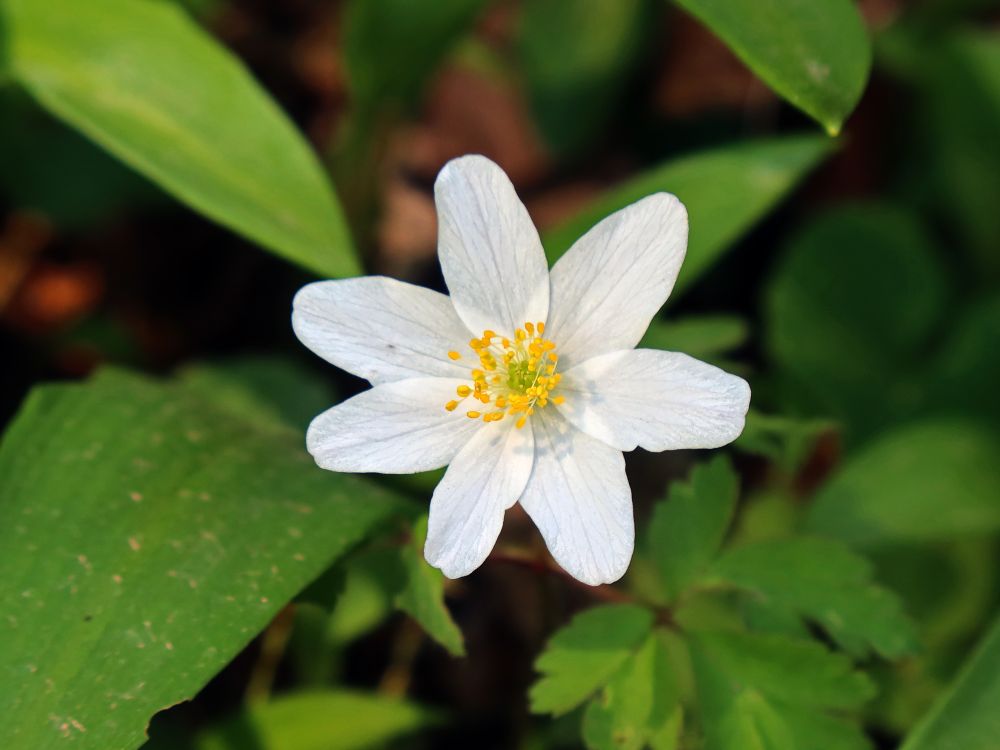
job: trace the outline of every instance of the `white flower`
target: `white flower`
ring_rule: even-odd
[[[591,585],[615,581],[625,573],[635,544],[632,505],[622,451],[715,448],[733,441],[742,431],[751,393],[745,380],[680,353],[634,348],[671,291],[685,253],[688,233],[686,208],[672,195],[660,193],[645,198],[604,219],[581,238],[549,271],[537,231],[503,170],[482,156],[467,156],[448,163],[435,181],[440,261],[451,297],[382,276],[315,282],[303,288],[294,300],[293,327],[301,342],[330,363],[370,381],[373,387],[319,415],[308,428],[307,447],[322,468],[344,472],[413,473],[449,465],[431,500],[425,557],[451,578],[467,575],[483,563],[497,540],[506,510],[519,501],[540,531],[555,560],[577,579]]]

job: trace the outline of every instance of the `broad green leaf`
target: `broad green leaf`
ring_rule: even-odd
[[[636,62],[650,27],[652,5],[646,0],[529,0],[522,5],[518,38],[518,47],[523,74],[538,126],[545,139],[558,155],[575,153],[592,141],[617,107],[626,88],[625,83]]]
[[[189,366],[181,369],[177,374],[180,381],[195,394],[248,420],[262,420],[267,423],[281,422],[297,429],[304,429],[313,418],[332,404],[334,397],[329,384],[309,370],[288,359],[258,356],[254,357],[242,357]]]
[[[838,542],[818,538],[794,537],[738,547],[722,555],[706,574],[706,582],[726,582],[755,593],[763,599],[763,604],[791,610],[820,623],[841,646],[860,657],[871,648],[889,659],[913,652],[917,644],[913,624],[902,612],[899,600],[887,590],[873,584],[871,564]]]
[[[996,459],[1000,452],[1000,441],[995,434],[973,422],[939,419],[904,425],[888,432],[856,453],[817,494],[808,512],[806,523],[808,529],[819,534],[838,538],[850,544],[867,545],[880,542],[942,539],[964,534],[986,534],[1000,529],[1000,466]]]
[[[955,681],[906,739],[900,750],[994,750],[1000,735],[1000,621],[997,621],[970,657]]]
[[[583,738],[588,748],[595,750],[638,750],[651,745],[657,748],[674,748],[679,738],[682,719],[678,688],[668,656],[659,636],[655,632],[650,634],[642,645],[625,663],[620,670],[588,705],[583,721]],[[674,745],[667,744],[672,738]]]
[[[536,713],[563,714],[580,704],[611,679],[650,632],[653,622],[653,615],[649,610],[633,605],[622,604],[595,607],[578,614],[569,624],[554,635],[534,665],[542,675],[530,691],[531,710]]]
[[[702,21],[732,49],[752,70],[778,94],[822,124],[830,135],[837,135],[843,123],[860,100],[868,78],[872,59],[871,47],[863,21],[852,0],[675,0],[678,4]]]
[[[412,616],[432,638],[454,656],[465,656],[463,635],[453,620],[444,602],[444,578],[442,573],[428,564],[424,559],[423,550],[427,532],[427,519],[425,515],[415,526],[411,539],[401,550],[401,558],[405,576],[402,587],[396,596],[395,602],[398,607]]]
[[[732,244],[789,193],[796,184],[832,150],[831,144],[825,138],[808,136],[791,136],[785,138],[736,144],[683,156],[641,174],[614,188],[568,222],[544,234],[543,241],[549,260],[554,263],[580,236],[608,215],[652,193],[663,191],[675,194],[685,205],[689,211],[690,233],[687,255],[673,292],[674,299],[710,268]]]
[[[16,79],[46,108],[190,206],[286,258],[324,276],[347,276],[359,270],[339,204],[313,152],[276,105],[232,55],[208,36],[176,6],[150,0],[46,0],[7,0],[4,11],[10,37],[10,59]]]
[[[463,32],[467,30],[485,4],[485,0],[439,0],[433,3],[415,3],[408,0],[352,0],[345,6],[343,20],[343,52],[355,107],[365,110],[377,106],[403,107],[414,104],[426,81]]]
[[[743,319],[734,316],[714,315],[702,315],[667,321],[653,321],[640,343],[640,347],[682,352],[700,359],[713,359],[745,344],[749,337],[749,327]]]
[[[791,735],[796,749],[823,750],[871,750],[872,744],[859,726],[839,718],[821,713],[784,709],[782,713],[785,724]]]
[[[791,244],[775,271],[765,298],[767,346],[786,381],[786,391],[794,390],[809,413],[843,419],[852,439],[869,434],[914,409],[914,377],[924,363],[925,347],[945,309],[948,294],[946,275],[922,226],[909,214],[895,208],[869,205],[834,209],[809,225]]]
[[[745,428],[733,445],[739,450],[767,457],[788,471],[796,471],[809,456],[821,436],[834,431],[838,425],[833,421],[821,419],[800,419],[776,415],[763,414],[751,408],[748,413]]]
[[[765,696],[788,705],[807,708],[848,710],[859,707],[874,696],[874,686],[864,674],[855,670],[847,656],[828,650],[818,642],[773,634],[730,632],[700,632],[693,635],[693,650],[724,672],[731,683],[755,688]]]
[[[280,697],[271,702],[253,706],[242,715],[219,727],[205,732],[197,739],[196,750],[323,750],[363,750],[381,745],[401,735],[412,733],[435,722],[433,715],[425,709],[403,701],[364,693],[339,691],[298,693]]]
[[[695,466],[689,482],[672,484],[667,499],[655,505],[649,528],[648,545],[649,553],[657,566],[668,598],[675,599],[704,571],[718,552],[733,515],[738,494],[738,480],[727,459],[721,454],[707,463]]]
[[[34,390],[0,444],[0,578],[0,609],[8,614],[0,622],[0,713],[18,718],[0,727],[0,747],[42,749],[66,745],[97,750],[126,750],[140,745],[151,714],[191,697],[272,619],[288,600],[350,548],[394,515],[410,513],[405,504],[370,482],[318,470],[302,448],[302,434],[281,425],[246,420],[199,397],[186,387],[108,370],[85,384],[46,386]]]

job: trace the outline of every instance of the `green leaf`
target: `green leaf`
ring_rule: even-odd
[[[622,604],[595,607],[578,614],[569,624],[554,635],[534,665],[542,675],[530,691],[531,710],[536,713],[563,714],[580,704],[610,680],[649,633],[653,623],[653,615],[649,610],[634,605]]]
[[[669,321],[653,321],[640,343],[640,347],[682,352],[700,359],[710,360],[744,345],[749,337],[749,328],[744,320],[735,316],[715,315],[690,316]]]
[[[304,429],[312,419],[331,405],[335,399],[329,384],[311,371],[291,360],[277,357],[247,356],[188,366],[177,372],[178,379],[193,393],[247,420],[262,420],[266,423],[280,422],[299,429]]]
[[[0,580],[0,610],[11,614],[0,622],[0,713],[18,718],[0,728],[0,746],[42,750],[72,742],[76,747],[111,750],[141,745],[148,717],[162,708],[190,698],[273,618],[288,600],[350,548],[391,517],[409,512],[407,506],[373,483],[317,469],[302,447],[302,434],[283,426],[246,420],[193,394],[187,387],[108,370],[86,384],[46,386],[34,390],[0,444]]]
[[[872,697],[875,687],[862,673],[853,671],[850,661],[841,655],[830,652],[817,643],[778,635],[722,632],[695,634],[691,641],[691,653],[707,750],[853,750],[867,747],[857,729],[825,715],[822,710],[856,708]]]
[[[198,739],[195,750],[342,750],[361,750],[383,744],[401,735],[408,734],[434,723],[434,716],[425,709],[403,701],[363,693],[339,691],[311,692],[286,695],[271,702],[251,707],[246,713],[217,728],[205,731]]]
[[[359,268],[339,205],[316,157],[294,127],[238,61],[174,5],[148,0],[46,0],[8,0],[5,11],[10,37],[10,57],[15,76],[42,105],[188,205],[289,260],[327,277],[357,274]]]
[[[921,225],[908,213],[887,206],[869,205],[834,209],[813,222],[792,243],[774,273],[765,300],[767,345],[776,364],[809,412],[843,419],[852,439],[867,435],[914,409],[915,400],[914,375],[924,363],[925,347],[945,309],[948,293],[946,275]]]
[[[817,642],[773,634],[730,632],[700,632],[693,635],[694,649],[722,669],[733,683],[751,686],[767,696],[793,706],[842,710],[858,708],[874,696],[875,687],[864,674],[854,669],[850,659],[841,654],[830,651]]]
[[[588,748],[595,750],[640,750],[648,745],[664,748],[676,747],[681,727],[682,717],[678,688],[668,656],[659,636],[654,632],[649,635],[641,647],[630,657],[612,679],[588,705],[583,721],[583,738]],[[675,745],[667,744],[672,739]]]
[[[853,654],[863,656],[869,648],[891,659],[913,652],[917,644],[913,623],[903,614],[899,600],[887,590],[872,583],[872,565],[840,543],[819,538],[795,537],[742,546],[723,554],[706,574],[706,582],[726,582],[755,593],[767,604],[783,609],[790,609],[821,624],[840,645]]]
[[[375,106],[406,107],[415,102],[427,80],[461,35],[466,31],[485,4],[485,0],[439,0],[433,3],[415,3],[408,0],[352,0],[345,6],[343,20],[343,52],[355,107],[365,111]]]
[[[415,619],[432,638],[454,656],[465,656],[465,651],[462,633],[453,620],[444,602],[444,578],[442,573],[428,564],[422,555],[427,533],[427,517],[425,516],[416,523],[410,542],[401,549],[401,558],[405,576],[403,585],[395,599],[396,605]]]
[[[975,303],[955,320],[950,337],[933,366],[931,402],[938,408],[964,413],[971,417],[992,419],[995,424],[1000,424],[1000,390],[995,386],[1000,380],[1000,347],[996,347],[996,332],[1000,330],[1000,294]]]
[[[784,416],[764,414],[752,408],[748,411],[746,423],[743,431],[734,444],[737,449],[769,458],[787,471],[795,471],[808,459],[820,437],[835,430],[837,425],[833,421],[821,419],[798,419]]]
[[[778,94],[822,124],[831,135],[837,135],[843,123],[857,104],[865,88],[872,62],[871,47],[862,18],[852,0],[677,0],[678,4],[702,21],[716,34],[765,82]]]
[[[694,467],[689,482],[672,484],[668,498],[655,506],[649,528],[648,545],[651,557],[656,564],[669,599],[675,599],[696,580],[717,554],[732,518],[738,494],[738,480],[728,461],[722,454],[708,462]]]
[[[941,696],[931,710],[906,738],[900,750],[993,750],[1000,735],[1000,619],[980,643],[948,690]]]
[[[818,493],[808,512],[806,526],[812,532],[838,538],[852,545],[868,545],[880,542],[942,539],[965,534],[986,534],[1000,529],[1000,466],[995,458],[1000,454],[1000,439],[993,433],[975,423],[951,419],[928,420],[898,427],[858,451]]]
[[[634,68],[650,27],[652,6],[645,0],[529,0],[522,5],[518,43],[523,74],[538,126],[543,136],[559,155],[575,153],[592,141],[617,107],[624,91],[627,77]]]
[[[585,232],[608,215],[652,193],[663,191],[674,193],[687,206],[690,223],[690,237],[686,258],[673,292],[674,299],[710,268],[732,244],[789,193],[794,186],[831,151],[832,145],[823,137],[793,136],[786,138],[736,144],[684,156],[641,174],[610,191],[568,222],[544,234],[543,241],[550,263],[554,263]]]

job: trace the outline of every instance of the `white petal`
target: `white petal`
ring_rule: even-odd
[[[298,338],[315,353],[340,368],[366,379],[375,384],[423,376],[468,377],[469,366],[450,360],[446,354],[451,350],[466,351],[471,334],[458,317],[448,298],[440,293],[385,277],[363,277],[312,283],[302,288],[294,298],[292,324]]]
[[[376,386],[353,397],[319,415],[310,424],[307,434],[307,447],[320,467],[334,471],[348,472],[411,473],[439,468],[449,463],[484,422],[466,417],[464,409],[448,412],[444,405],[456,396],[456,388],[468,381],[457,379],[433,378],[415,378]]]
[[[534,453],[534,442],[530,424],[517,431],[513,418],[499,422],[484,425],[459,452],[435,490],[430,505],[428,532],[424,553],[427,561],[451,579],[467,575],[480,566],[492,550],[501,529],[505,510],[516,502],[524,489],[531,471]]]
[[[684,354],[657,350],[640,349],[608,353],[588,360],[566,371],[559,390],[566,400],[558,408],[577,428],[620,450],[632,450],[638,446],[651,451],[721,447],[736,439],[742,433],[750,398],[750,388],[745,380]]]
[[[547,409],[532,416],[535,428],[535,464],[520,503],[539,529],[552,555],[561,566],[577,579],[591,586],[618,580],[627,570],[634,546],[634,532],[631,496],[621,452],[575,429],[556,413]]]
[[[636,347],[650,323],[671,292],[686,251],[688,232],[687,211],[676,197],[662,192],[647,197],[607,217],[580,238],[552,268],[550,313],[545,336],[556,343],[561,360],[569,366],[601,353]]]
[[[478,335],[488,328],[509,336],[517,328],[527,322],[546,321],[549,304],[549,284],[547,263],[537,231],[507,176],[497,165],[484,157],[473,155],[451,160],[440,172],[434,185],[439,227],[438,252],[445,280],[458,316]]]

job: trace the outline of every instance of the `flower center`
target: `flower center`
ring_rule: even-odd
[[[485,405],[483,409],[467,410],[466,415],[473,419],[481,418],[487,422],[499,421],[508,415],[517,418],[516,427],[521,429],[536,408],[543,408],[550,402],[557,404],[563,403],[564,397],[551,395],[563,376],[557,373],[558,359],[553,342],[543,338],[544,323],[527,323],[516,330],[513,341],[490,330],[484,331],[481,338],[474,338],[468,343],[479,361],[479,366],[471,370],[472,384],[459,386],[456,391],[460,399],[448,401],[444,408],[452,412],[470,396]],[[461,360],[461,353],[449,350],[448,355],[452,360]]]

